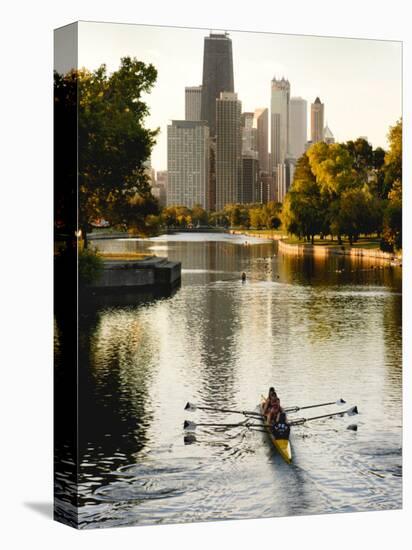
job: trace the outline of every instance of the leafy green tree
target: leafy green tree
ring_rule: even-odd
[[[158,130],[145,129],[144,120],[150,111],[141,96],[151,91],[157,76],[157,72],[153,65],[147,65],[135,58],[123,57],[118,70],[108,76],[105,64],[92,72],[85,69],[63,75],[55,74],[55,102],[65,103],[76,99],[78,116],[78,178],[79,200],[79,224],[85,238],[90,229],[90,225],[95,219],[106,218],[111,224],[130,223],[145,200],[152,200],[149,183],[143,163],[149,158]],[[77,98],[72,97],[70,86],[75,81],[77,88]],[[59,125],[58,132],[64,133],[64,128]],[[136,202],[136,196],[144,200]]]
[[[348,189],[343,192],[338,203],[334,206],[338,208],[333,219],[332,226],[334,232],[339,235],[343,234],[348,236],[351,245],[356,241],[361,233],[370,233],[374,222],[372,216],[373,211],[372,204],[372,197],[367,187],[363,189]]]
[[[281,223],[280,215],[282,207],[281,204],[274,201],[271,201],[263,205],[261,205],[262,211],[263,222],[264,226],[268,229],[276,229],[280,227]]]
[[[390,128],[388,135],[389,145],[389,149],[385,156],[384,162],[385,180],[385,187],[388,193],[388,194],[396,182],[402,184],[402,120],[399,120],[394,126]]]
[[[97,282],[101,275],[103,271],[103,262],[101,258],[97,254],[96,250],[84,249],[79,253],[78,260],[78,267],[79,281],[81,285],[88,285]]]
[[[160,217],[162,223],[168,228],[169,228],[176,225],[177,224],[176,217],[176,211],[175,207],[167,207],[162,210]]]
[[[287,232],[296,234],[300,237],[304,236],[305,238],[313,243],[315,235],[321,233],[325,225],[326,211],[319,184],[311,168],[309,156],[304,154],[298,161],[292,186],[285,198],[284,207],[282,211],[282,219],[283,225]]]
[[[311,170],[314,175],[323,195],[328,195],[332,201],[345,190],[363,185],[362,175],[357,172],[354,166],[354,158],[346,145],[338,143],[330,144],[319,142],[310,147],[307,153]]]
[[[390,250],[402,248],[402,189],[400,181],[396,181],[393,186],[391,191],[389,192],[388,199],[383,218],[383,239],[387,246],[383,248],[389,248]]]
[[[385,188],[388,192],[387,197],[387,204],[384,212],[383,221],[383,234],[384,246],[390,249],[402,249],[402,120],[399,120],[394,126],[390,128],[388,136],[389,140],[389,149],[385,156],[385,162],[383,168],[385,172]]]
[[[373,166],[374,158],[374,154],[372,146],[363,138],[359,138],[354,141],[347,141],[346,146],[353,159],[353,167],[359,175],[361,174],[366,178],[368,172]]]

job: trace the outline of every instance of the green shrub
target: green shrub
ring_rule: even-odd
[[[78,261],[79,280],[80,284],[92,284],[96,282],[100,278],[103,268],[103,261],[98,255],[95,249],[86,249],[79,252]]]

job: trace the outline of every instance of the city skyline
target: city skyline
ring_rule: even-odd
[[[401,117],[401,43],[397,42],[257,33],[230,31],[233,48],[235,91],[242,102],[243,111],[254,111],[260,108],[270,108],[270,82],[274,75],[286,77],[291,84],[291,96],[300,96],[311,104],[318,95],[326,106],[325,121],[332,128],[336,141],[345,141],[365,135],[373,145],[387,148],[387,130]],[[116,70],[122,56],[134,56],[146,63],[153,63],[158,70],[158,79],[152,92],[144,98],[152,112],[145,122],[148,127],[160,127],[160,133],[152,153],[152,165],[157,170],[165,170],[167,166],[167,126],[171,120],[183,120],[185,113],[185,87],[202,85],[203,40],[210,34],[207,30],[111,24],[103,27],[100,23],[80,23],[79,28],[79,65],[92,70],[106,62],[108,72]]]

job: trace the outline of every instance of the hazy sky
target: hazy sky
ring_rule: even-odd
[[[242,111],[254,111],[256,107],[270,107],[270,82],[274,75],[289,78],[292,96],[300,96],[308,101],[308,116],[311,104],[317,95],[325,105],[325,119],[338,142],[365,136],[375,146],[387,147],[386,133],[401,115],[401,65],[402,47],[400,42],[346,39],[229,31],[232,39],[235,89],[242,104]],[[202,84],[203,38],[209,34],[208,30],[81,22],[79,26],[79,66],[94,69],[104,62],[110,72],[118,68],[122,56],[133,56],[147,63],[152,63],[158,71],[158,79],[152,92],[144,98],[152,112],[145,125],[152,128],[160,127],[160,134],[152,154],[152,165],[157,170],[167,169],[167,125],[174,119],[184,119],[184,87]]]

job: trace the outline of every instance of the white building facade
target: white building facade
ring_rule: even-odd
[[[304,154],[307,141],[307,101],[300,97],[293,97],[290,99],[289,122],[289,152],[291,157],[298,159]]]
[[[240,202],[242,169],[242,143],[241,120],[241,103],[238,99],[236,93],[230,92],[222,92],[219,99],[216,100],[216,210],[222,210],[226,204],[231,204]]]
[[[289,147],[289,114],[290,92],[290,85],[289,81],[283,78],[278,81],[275,76],[271,82],[271,151],[272,167],[276,168],[278,164],[283,163],[288,153]]]
[[[183,121],[175,120],[168,127],[167,135],[168,141],[168,161],[167,206],[182,205],[191,208],[196,205],[200,205],[205,209],[209,208],[208,202],[209,158],[209,129],[206,122],[198,121]]]
[[[202,90],[202,86],[194,86],[190,87],[185,87],[185,120],[190,121],[197,121],[201,120],[201,108]]]

